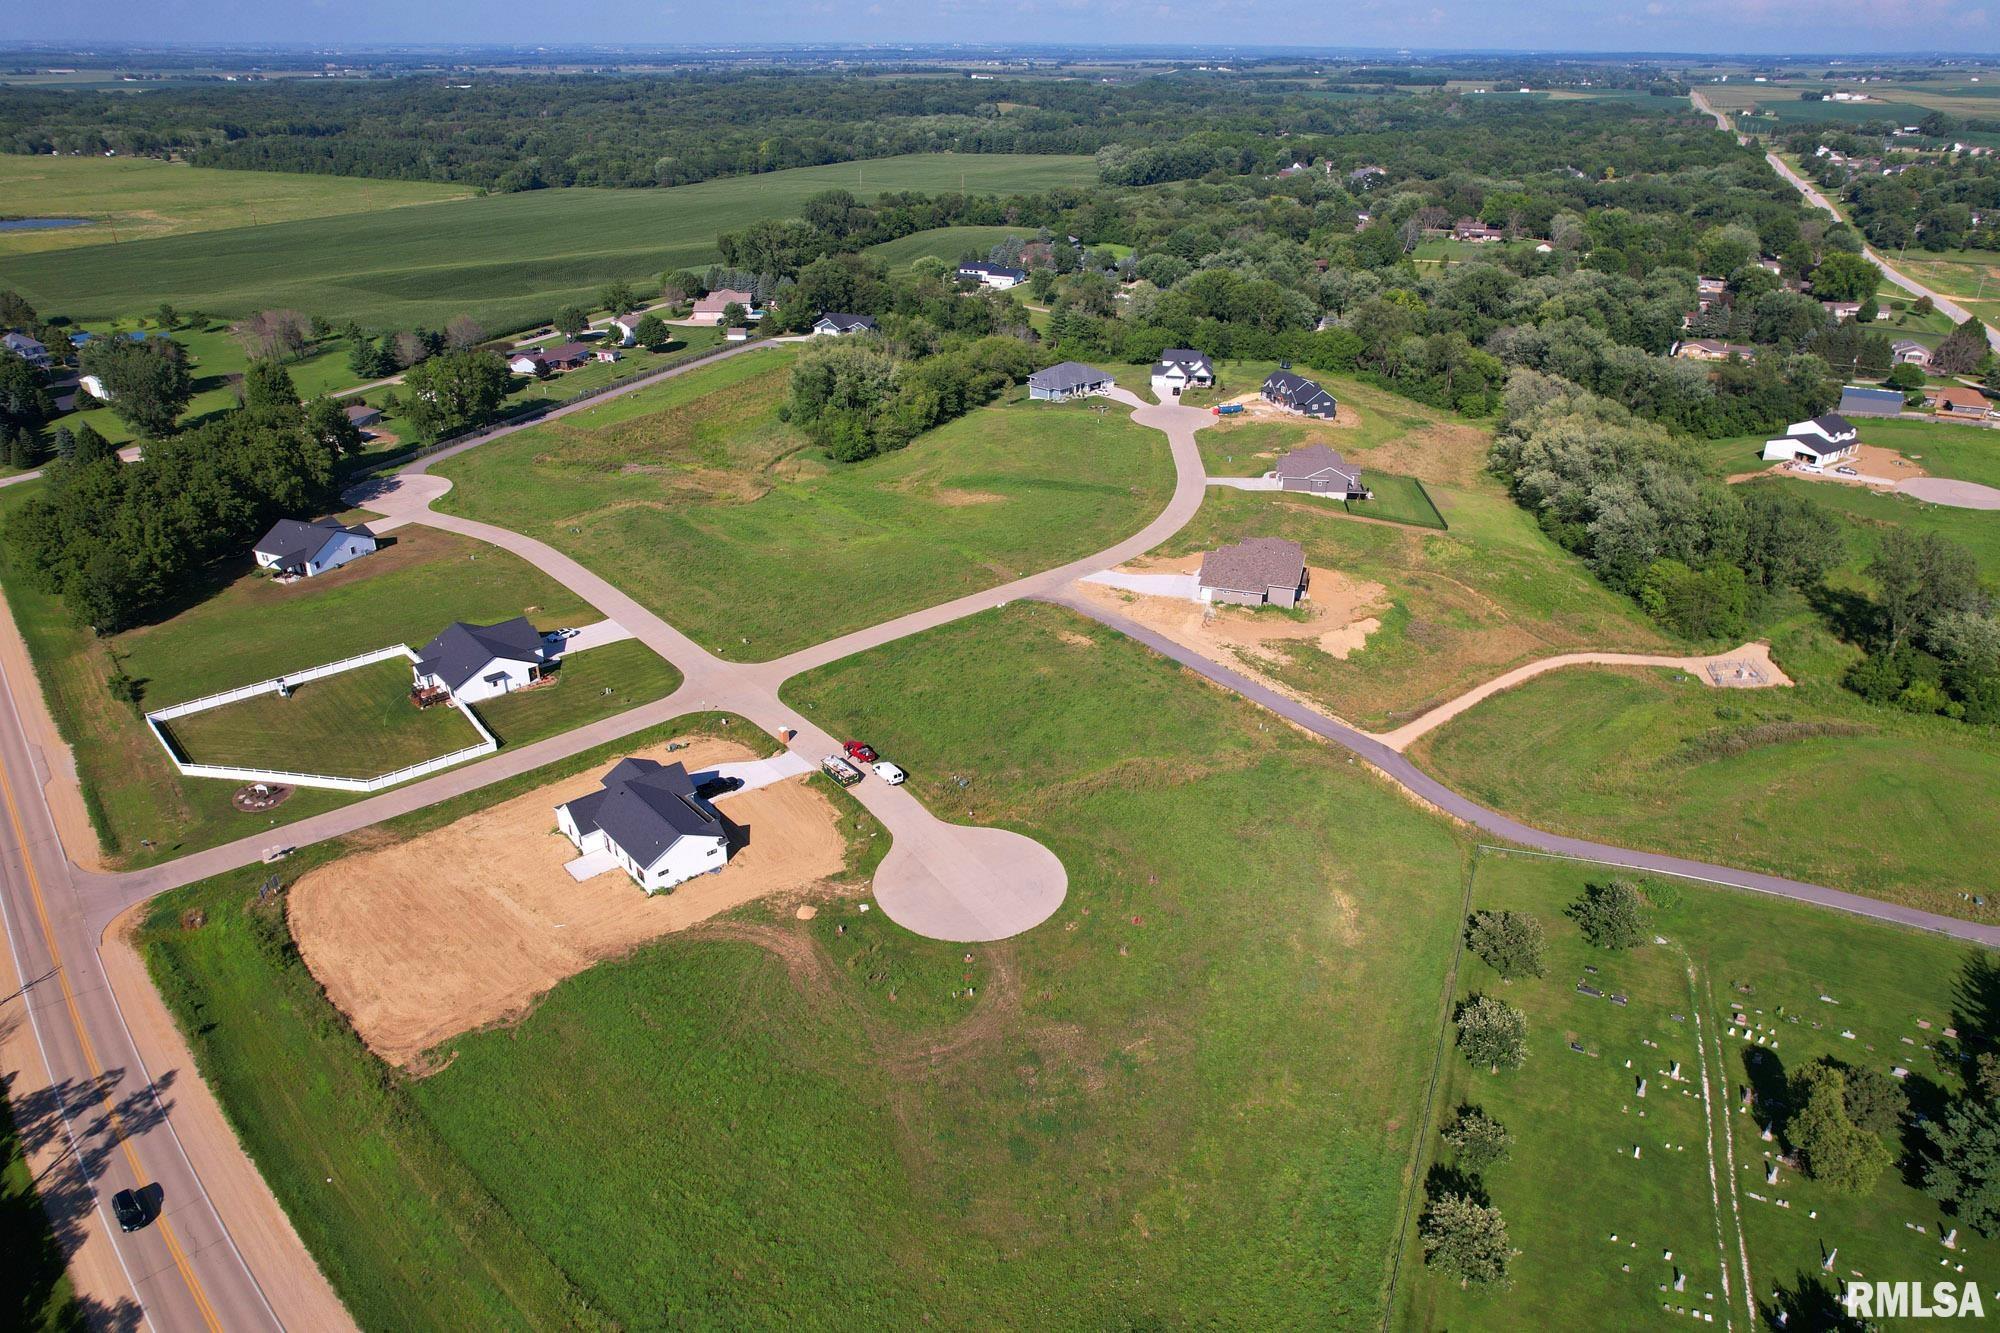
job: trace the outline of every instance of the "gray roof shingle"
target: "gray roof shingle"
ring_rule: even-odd
[[[643,758],[624,758],[605,775],[599,790],[570,801],[565,807],[580,833],[600,829],[640,867],[649,868],[683,836],[726,837],[722,821],[695,798],[692,780],[681,763],[663,764]]]
[[[1271,588],[1296,587],[1304,575],[1305,563],[1302,547],[1297,543],[1286,539],[1254,537],[1210,551],[1204,557],[1198,580],[1200,586],[1261,594]]]
[[[452,691],[461,687],[495,659],[541,662],[546,659],[546,649],[541,635],[524,616],[488,626],[478,626],[455,621],[423,648],[416,667],[421,674],[438,677]]]

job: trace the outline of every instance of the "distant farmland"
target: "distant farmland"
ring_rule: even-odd
[[[278,305],[377,328],[440,326],[454,314],[468,313],[492,329],[517,327],[548,317],[557,306],[614,279],[650,280],[663,270],[712,262],[716,235],[760,219],[787,215],[818,190],[844,186],[867,198],[887,189],[1011,193],[1093,181],[1094,161],[1084,156],[922,154],[732,178],[662,190],[544,190],[0,259],[0,286],[17,288],[41,310],[81,319],[108,319],[152,309],[162,302],[227,316]]]

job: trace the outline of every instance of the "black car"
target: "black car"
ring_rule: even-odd
[[[712,799],[720,795],[736,791],[744,787],[744,780],[737,777],[719,776],[700,783],[695,789],[695,795],[703,800]]]
[[[134,1232],[146,1226],[150,1219],[147,1211],[137,1192],[128,1189],[119,1191],[112,1197],[112,1211],[123,1232]]]

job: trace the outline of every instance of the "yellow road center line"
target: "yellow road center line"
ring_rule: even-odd
[[[80,1014],[48,915],[39,877],[32,862],[27,838],[11,784],[6,775],[4,766],[0,766],[0,792],[15,836],[48,953],[80,1047],[94,1082],[103,1072]],[[156,1219],[160,1232],[209,1330],[219,1333],[222,1327],[168,1219],[163,1215]],[[100,1087],[98,1095],[111,1130],[125,1156],[136,1180],[143,1182],[147,1179],[107,1090]]]

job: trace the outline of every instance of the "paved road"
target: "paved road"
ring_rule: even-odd
[[[1864,245],[1864,255],[1877,265],[1894,285],[1915,296],[1929,297],[1937,309],[1958,324],[1974,316],[1949,298],[1904,275],[1873,246]],[[1766,152],[1766,161],[1779,176],[1798,190],[1809,204],[1838,218],[1842,217],[1837,207],[1811,183],[1797,173],[1774,152]],[[1700,91],[1692,91],[1690,100],[1696,109],[1714,118],[1719,129],[1733,133],[1739,143],[1748,146],[1751,137],[1736,131],[1726,115],[1715,108]],[[2000,352],[2000,330],[1982,322],[1990,345]]]
[[[1993,947],[2000,947],[2000,926],[1975,924],[1787,878],[1602,844],[1542,831],[1485,808],[1447,788],[1381,740],[1330,719],[1295,700],[1176,643],[1116,613],[1072,594],[1045,598],[1106,625],[1299,726],[1345,748],[1430,805],[1459,820],[1515,844],[1558,855],[1769,894]]]
[[[1982,510],[2000,510],[2000,489],[1973,482],[1937,477],[1907,478],[1894,484],[1896,491],[1926,502],[1952,507]]]

